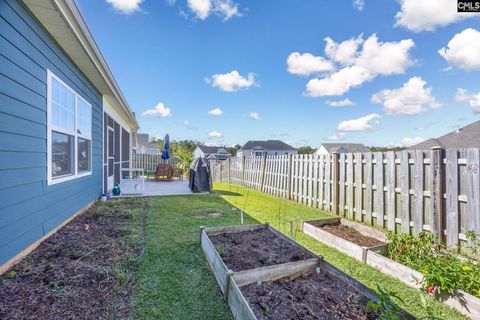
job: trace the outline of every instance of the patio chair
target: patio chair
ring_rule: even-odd
[[[183,165],[178,168],[174,168],[173,171],[173,178],[176,178],[182,181],[183,181],[184,175],[184,167]]]
[[[156,169],[155,176],[155,180],[163,180],[168,181],[172,180],[173,174],[173,169],[172,165],[168,164],[159,164]]]

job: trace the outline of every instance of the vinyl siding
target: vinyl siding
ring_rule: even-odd
[[[78,69],[48,33],[18,0],[0,0],[0,265],[4,263],[70,217],[100,195],[102,190],[102,96]],[[51,71],[92,105],[92,175],[48,186],[47,181],[47,68]]]

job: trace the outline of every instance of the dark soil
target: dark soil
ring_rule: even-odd
[[[234,271],[248,270],[263,267],[313,258],[316,257],[304,249],[293,245],[267,229],[258,229],[258,230],[224,234],[217,235],[210,238],[227,267]]]
[[[367,310],[368,299],[359,293],[355,289],[341,281],[333,279],[323,273],[313,272],[309,274],[297,275],[295,279],[287,278],[267,283],[253,284],[240,288],[258,319],[293,320],[326,319],[378,319],[380,315]]]
[[[142,251],[143,243],[144,217],[146,202],[142,199],[131,198],[94,204],[89,210],[77,217],[45,241],[24,259],[10,270],[17,272],[13,280],[8,277],[9,271],[0,277],[0,319],[126,319],[130,317],[130,298],[133,282],[133,275],[137,268],[136,259]]]
[[[370,247],[380,245],[385,243],[379,240],[364,235],[352,228],[339,224],[333,224],[331,225],[326,225],[319,227],[323,230],[349,241],[361,246]]]

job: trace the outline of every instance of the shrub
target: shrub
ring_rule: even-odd
[[[437,240],[434,235],[425,231],[420,233],[417,237],[405,234],[399,234],[389,233],[388,237],[391,241],[388,246],[388,257],[422,273],[424,277],[422,285],[430,294],[453,293],[456,289],[460,289],[480,297],[480,266],[476,263],[469,259],[461,259],[448,252],[444,245]]]

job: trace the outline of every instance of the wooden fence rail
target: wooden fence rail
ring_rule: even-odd
[[[132,168],[142,168],[146,171],[155,171],[158,164],[170,164],[175,167],[180,161],[177,157],[173,156],[167,160],[162,159],[160,154],[156,155],[146,154],[132,154],[132,162],[131,164]]]
[[[391,231],[415,234],[427,230],[444,239],[449,246],[459,246],[462,241],[466,241],[466,231],[474,231],[480,235],[480,149],[446,149],[435,148],[430,150],[323,155],[302,155],[231,158],[215,166],[212,170],[214,181],[235,183],[277,196],[287,198],[306,205],[329,211],[337,215]]]

